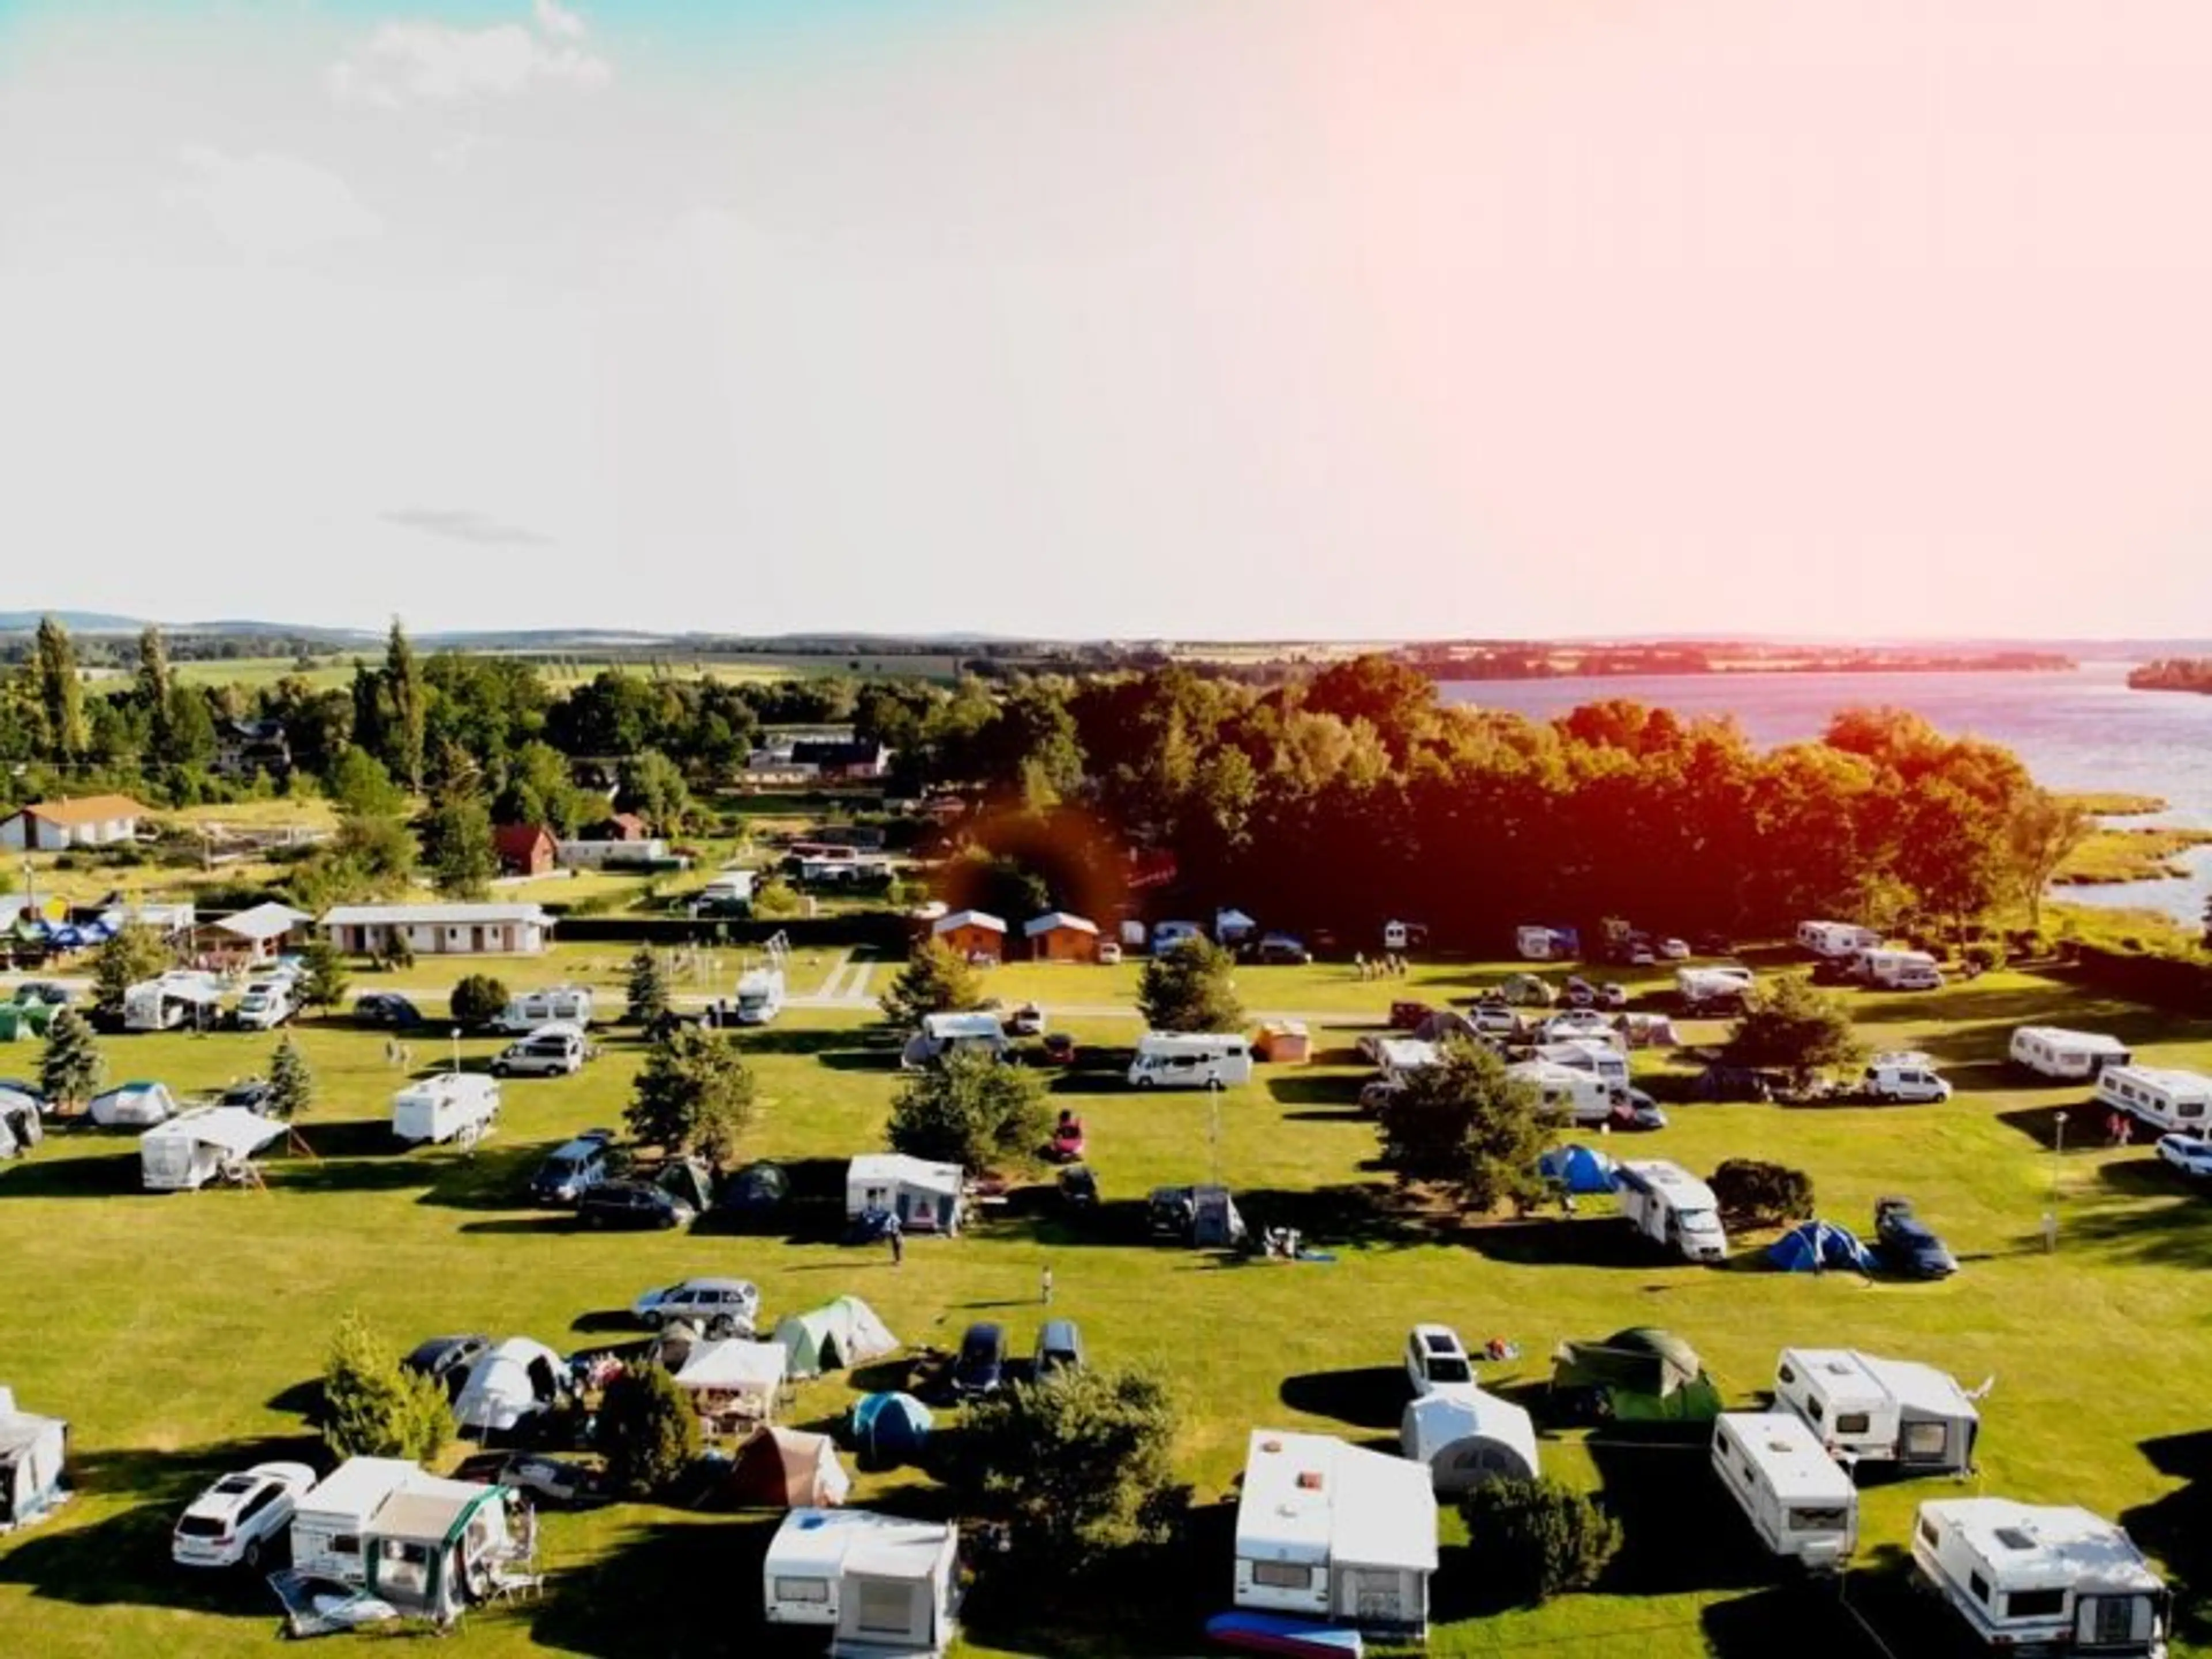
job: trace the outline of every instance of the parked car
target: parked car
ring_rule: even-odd
[[[1639,1089],[1631,1088],[1612,1109],[1606,1121],[1610,1129],[1615,1132],[1655,1131],[1668,1127],[1668,1117],[1650,1095]]]
[[[1097,946],[1097,960],[1102,965],[1118,965],[1123,959],[1122,947],[1117,943],[1113,941],[1103,941]]]
[[[1404,1355],[1404,1365],[1415,1396],[1423,1397],[1437,1394],[1472,1400],[1477,1389],[1473,1362],[1461,1338],[1449,1327],[1433,1322],[1414,1326],[1408,1337]]]
[[[1657,951],[1663,960],[1677,962],[1687,960],[1692,955],[1689,943],[1680,938],[1670,937],[1660,940]]]
[[[1271,933],[1262,938],[1257,948],[1257,959],[1261,963],[1274,965],[1306,965],[1312,961],[1311,954],[1302,941],[1291,936]]]
[[[548,1024],[509,1044],[492,1060],[490,1069],[497,1077],[570,1075],[581,1069],[586,1051],[582,1028],[572,1024]]]
[[[358,998],[354,1006],[355,1017],[365,1024],[389,1029],[402,1030],[416,1028],[424,1023],[420,1011],[409,998],[395,993],[369,992]]]
[[[1705,932],[1697,935],[1695,940],[1695,954],[1701,957],[1724,958],[1732,957],[1735,954],[1735,946],[1729,936],[1714,932]]]
[[[485,1334],[437,1336],[422,1342],[400,1360],[401,1369],[439,1381],[445,1388],[449,1401],[459,1395],[476,1360],[491,1347],[491,1340]]]
[[[177,1565],[199,1567],[258,1566],[264,1553],[288,1532],[298,1500],[317,1484],[313,1469],[297,1462],[269,1462],[222,1477],[191,1503],[177,1522],[173,1534],[172,1559]]]
[[[2160,1137],[2155,1146],[2159,1157],[2185,1176],[2199,1179],[2212,1179],[2212,1143],[2191,1135],[2174,1133]]]
[[[981,1322],[969,1327],[950,1372],[949,1384],[955,1397],[969,1397],[996,1393],[1004,1383],[1007,1352],[1005,1328],[994,1322]]]
[[[588,1188],[577,1201],[577,1222],[583,1226],[642,1229],[672,1229],[685,1225],[696,1219],[696,1211],[684,1199],[656,1186],[631,1181],[605,1181]]]
[[[1057,1188],[1061,1203],[1072,1210],[1085,1210],[1095,1208],[1100,1200],[1095,1173],[1086,1165],[1078,1164],[1062,1169],[1058,1176]]]
[[[1918,1219],[1910,1201],[1900,1197],[1878,1200],[1875,1209],[1876,1248],[1890,1271],[1913,1277],[1942,1279],[1957,1272],[1957,1260],[1933,1231]]]
[[[687,1320],[710,1329],[727,1323],[738,1336],[751,1337],[758,1315],[761,1298],[757,1286],[748,1280],[702,1276],[642,1293],[632,1305],[634,1316],[656,1329],[677,1319]]]
[[[1079,1327],[1072,1320],[1057,1318],[1046,1321],[1041,1328],[1032,1360],[1033,1376],[1041,1380],[1059,1371],[1083,1369],[1087,1360]]]
[[[1043,1009],[1035,1002],[1024,1002],[1015,1008],[1006,1018],[1004,1024],[1007,1034],[1015,1036],[1034,1036],[1042,1034],[1046,1017]]]
[[[544,1205],[565,1205],[578,1202],[587,1191],[612,1177],[611,1144],[615,1138],[611,1129],[594,1128],[583,1133],[550,1154],[533,1176],[530,1189],[532,1199]]]
[[[526,1492],[538,1500],[562,1507],[580,1507],[602,1500],[605,1495],[605,1481],[598,1470],[584,1462],[533,1453],[520,1453],[507,1458],[500,1467],[496,1478],[499,1485]]]
[[[1407,1000],[1394,1000],[1389,1006],[1388,1023],[1391,1030],[1411,1030],[1418,1029],[1434,1012],[1426,1002]]]
[[[1066,1033],[1052,1033],[1045,1036],[1042,1041],[1041,1056],[1045,1064],[1065,1066],[1073,1065],[1079,1053],[1074,1036]]]
[[[1655,965],[1659,957],[1651,944],[1644,943],[1631,945],[1628,957],[1629,963],[1634,966],[1647,966]]]
[[[1486,1036],[1518,1037],[1522,1035],[1525,1023],[1522,1016],[1514,1009],[1500,1002],[1480,1002],[1466,1010],[1466,1014],[1478,1033]]]

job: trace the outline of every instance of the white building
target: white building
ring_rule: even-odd
[[[1311,1617],[1395,1638],[1426,1638],[1429,1581],[1437,1565],[1437,1507],[1427,1465],[1352,1445],[1332,1437],[1256,1428],[1251,1434],[1238,1507],[1234,1551],[1234,1603],[1238,1608]]]
[[[141,819],[149,815],[149,810],[125,795],[104,795],[33,803],[0,820],[0,848],[10,851],[59,850],[135,840]]]
[[[550,940],[554,921],[541,906],[527,903],[400,903],[336,907],[326,914],[318,925],[341,951],[357,955],[379,955],[388,951],[396,939],[404,938],[416,954],[517,955],[542,953]]]

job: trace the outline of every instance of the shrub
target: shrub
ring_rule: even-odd
[[[665,1370],[649,1365],[622,1371],[605,1389],[598,1418],[598,1445],[606,1460],[608,1478],[616,1490],[633,1498],[647,1498],[666,1492],[701,1455],[701,1426],[690,1402]]]
[[[471,974],[456,982],[448,1000],[453,1019],[465,1028],[479,1027],[489,1023],[506,1007],[510,995],[502,981],[488,975]]]
[[[393,969],[404,969],[412,968],[416,962],[416,955],[410,940],[404,933],[392,935],[383,954],[382,959],[386,968]]]
[[[1192,936],[1148,959],[1142,972],[1138,1000],[1149,1030],[1169,1032],[1219,1032],[1237,1030],[1243,1024],[1244,1012],[1233,988],[1234,957],[1229,951],[1200,936]]]
[[[1721,1164],[1710,1184],[1724,1217],[1733,1224],[1768,1225],[1799,1221],[1813,1216],[1815,1208],[1813,1180],[1804,1172],[1772,1163],[1749,1159],[1730,1159]]]
[[[1621,1526],[1595,1499],[1548,1476],[1531,1480],[1497,1480],[1476,1488],[1462,1501],[1474,1571],[1485,1589],[1516,1605],[1537,1605],[1566,1591],[1591,1587],[1617,1553],[1621,1544]]]
[[[341,1456],[365,1455],[407,1458],[426,1462],[434,1458],[447,1440],[452,1419],[444,1387],[436,1380],[403,1370],[395,1354],[356,1311],[343,1316],[333,1337],[324,1374],[321,1431],[331,1451]]]
[[[1996,944],[1983,942],[1968,945],[1962,954],[1962,959],[1968,968],[1978,972],[1990,971],[2003,967],[2007,959],[2004,949]]]
[[[982,1000],[982,980],[975,969],[943,941],[933,939],[920,944],[878,1003],[889,1020],[901,1027],[918,1027],[923,1017],[930,1013],[974,1009]]]

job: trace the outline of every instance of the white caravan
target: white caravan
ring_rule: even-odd
[[[1881,988],[1907,991],[1942,989],[1946,981],[1936,958],[1927,952],[1907,950],[1869,949],[1858,953],[1855,965],[1856,975],[1870,986]]]
[[[1621,1163],[1614,1171],[1615,1188],[1624,1217],[1646,1237],[1694,1261],[1715,1262],[1726,1259],[1728,1246],[1716,1199],[1708,1186],[1669,1161],[1632,1160]]]
[[[1528,924],[1516,928],[1516,948],[1522,959],[1534,960],[1568,959],[1573,954],[1567,934],[1547,926]]]
[[[548,1024],[564,1024],[587,1027],[593,1016],[593,994],[588,988],[560,986],[526,993],[514,997],[494,1020],[494,1029],[507,1033],[524,1036]]]
[[[988,1011],[933,1013],[924,1016],[920,1030],[911,1036],[902,1051],[901,1066],[908,1069],[919,1068],[955,1050],[979,1049],[1002,1059],[1011,1046],[1000,1016]]]
[[[2131,1051],[2118,1039],[2107,1035],[2042,1026],[2024,1026],[2014,1030],[2008,1053],[2013,1064],[2048,1079],[2063,1081],[2090,1081],[2107,1068],[2129,1066],[2132,1058]]]
[[[1383,1080],[1393,1086],[1401,1085],[1411,1074],[1435,1065],[1443,1058],[1439,1043],[1411,1037],[1386,1037],[1375,1040],[1370,1052]]]
[[[143,1187],[149,1191],[197,1190],[218,1176],[224,1169],[244,1161],[286,1133],[285,1123],[240,1107],[216,1106],[187,1111],[148,1131],[139,1138]]]
[[[290,1528],[291,1561],[295,1571],[357,1586],[365,1583],[367,1570],[361,1536],[386,1500],[421,1472],[412,1462],[396,1458],[351,1457],[297,1501]]]
[[[763,1564],[763,1618],[771,1626],[810,1626],[829,1632],[831,1653],[942,1656],[953,1638],[960,1596],[957,1577],[957,1531],[951,1524],[888,1516],[861,1510],[802,1508],[791,1510],[769,1543]]]
[[[1427,1624],[1430,1580],[1437,1565],[1437,1507],[1429,1467],[1323,1436],[1261,1428],[1252,1431],[1237,1514],[1232,1600],[1237,1607],[1338,1622],[1396,1639],[1424,1640]]]
[[[1856,1493],[1850,1475],[1830,1456],[1802,1420],[1788,1412],[1721,1413],[1716,1419],[1711,1460],[1717,1474],[1771,1553],[1796,1559],[1813,1569],[1839,1570],[1856,1547],[1857,1538]]]
[[[500,1085],[495,1078],[477,1073],[445,1072],[425,1078],[396,1092],[392,1103],[392,1126],[395,1137],[410,1143],[438,1143],[483,1133],[494,1123],[500,1108]]]
[[[1505,1076],[1535,1091],[1542,1106],[1579,1125],[1593,1125],[1608,1121],[1616,1103],[1617,1089],[1595,1070],[1593,1064],[1565,1064],[1541,1059],[1509,1066]]]
[[[2122,1528],[2081,1508],[2033,1506],[2000,1498],[1930,1500],[1918,1508],[1911,1546],[1915,1566],[1964,1619],[1983,1644],[1994,1649],[2052,1654],[2095,1654],[2102,1659],[2163,1659],[2167,1652],[2170,1592]]]
[[[1776,1370],[1775,1404],[1802,1419],[1826,1451],[1848,1468],[1862,1462],[1897,1465],[1906,1472],[1964,1474],[1971,1468],[1980,1421],[1975,1401],[1948,1374],[1923,1364],[1879,1357],[1854,1351],[1790,1348],[1781,1352]]]
[[[1593,1074],[1614,1089],[1626,1089],[1630,1083],[1630,1066],[1626,1055],[1609,1044],[1587,1038],[1574,1038],[1540,1044],[1533,1052],[1533,1059]]]
[[[248,985],[233,1016],[240,1030],[270,1030],[290,1018],[295,1011],[294,982],[289,975],[273,975],[255,980]]]
[[[1132,1087],[1214,1087],[1249,1084],[1254,1073],[1249,1039],[1240,1034],[1149,1033],[1141,1037],[1127,1075]]]
[[[198,972],[170,971],[127,988],[123,1004],[124,1030],[132,1032],[150,1032],[173,1030],[185,1025],[205,1026],[216,1021],[223,994],[221,982],[213,975]]]
[[[1799,922],[1795,935],[1799,946],[1815,955],[1830,960],[1852,957],[1860,952],[1881,947],[1882,936],[1875,930],[1861,926],[1831,921],[1814,920]]]
[[[2106,1067],[2099,1076],[2094,1104],[2124,1112],[2159,1133],[2184,1133],[2204,1138],[2212,1124],[2212,1079],[2199,1073],[2179,1069],[2120,1065]]]
[[[1752,992],[1755,977],[1749,969],[1729,966],[1706,966],[1678,969],[1676,974],[1677,994],[1688,1011],[1694,1013],[1710,1005],[1740,1001]]]
[[[740,975],[734,992],[733,1018],[740,1025],[763,1025],[772,1023],[782,1011],[786,994],[785,977],[780,966],[749,969]]]

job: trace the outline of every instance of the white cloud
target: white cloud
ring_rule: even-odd
[[[331,94],[339,101],[392,109],[411,102],[453,103],[481,97],[511,98],[539,85],[591,92],[606,84],[613,76],[611,64],[579,45],[585,27],[581,19],[548,0],[538,0],[538,21],[547,39],[517,22],[471,29],[425,21],[386,21],[327,71]]]
[[[561,6],[556,0],[535,0],[534,11],[539,27],[549,35],[565,40],[581,40],[587,32],[586,23],[580,15]]]
[[[360,200],[343,179],[330,171],[296,158],[266,153],[235,157],[211,147],[192,146],[180,152],[190,178],[169,191],[171,204],[200,210],[234,249],[258,258],[282,258],[332,243],[375,238],[383,233],[383,220]]]

